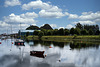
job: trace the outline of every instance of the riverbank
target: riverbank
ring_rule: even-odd
[[[74,41],[72,40],[77,41],[93,41],[91,42],[96,41],[100,41],[100,36],[98,35],[89,35],[85,36],[43,36],[42,35],[41,40],[46,41],[54,41],[61,42]],[[27,39],[30,40],[39,40],[38,36],[28,36]]]

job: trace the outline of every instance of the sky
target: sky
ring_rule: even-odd
[[[78,23],[84,24],[83,25],[87,24],[90,25],[94,25],[98,24],[100,27],[100,0],[0,0],[0,34],[5,33],[17,33],[20,28],[20,22],[21,24],[21,29],[24,30],[31,25],[42,26],[45,24],[51,24],[49,25],[53,27],[53,29],[58,28],[58,29],[61,28],[66,28],[71,29],[69,28],[76,27],[74,26]]]

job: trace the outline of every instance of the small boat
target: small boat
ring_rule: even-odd
[[[24,41],[20,39],[16,39],[15,41],[15,45],[20,46],[25,46],[24,43]]]
[[[44,58],[46,57],[42,54],[30,54],[30,56],[34,56],[40,58]]]
[[[24,41],[20,39],[21,37],[21,32],[19,29],[20,33],[20,38],[15,40],[15,45],[20,46],[25,46],[24,43]],[[21,30],[21,22],[20,24],[20,28]]]
[[[45,51],[30,51],[30,55],[43,55]]]

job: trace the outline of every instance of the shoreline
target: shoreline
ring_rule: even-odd
[[[98,35],[86,35],[84,36],[43,36],[42,35],[41,40],[46,41],[50,41],[63,42],[74,41],[72,40],[77,41],[85,41],[96,42],[100,42],[100,36]],[[38,36],[29,36],[25,38],[29,39],[27,40],[39,40]]]

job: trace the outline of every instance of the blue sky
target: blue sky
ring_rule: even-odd
[[[12,24],[13,32],[13,33],[17,32],[19,29],[20,24],[19,26],[20,22],[21,24],[21,28],[24,29],[30,25],[36,25],[40,27],[42,25],[47,23],[49,24],[54,28],[69,28],[74,27],[76,23],[86,24],[90,24],[91,25],[96,24],[100,25],[100,0],[0,0],[0,34],[2,33],[6,33],[7,29],[11,34],[10,30],[11,32],[11,26]]]

